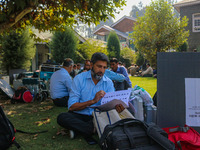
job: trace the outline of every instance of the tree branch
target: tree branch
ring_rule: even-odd
[[[17,22],[23,18],[26,14],[30,13],[33,8],[31,7],[27,7],[29,8],[26,8],[20,12],[18,12],[16,16],[14,14],[13,16],[15,16],[14,21],[9,21],[1,23],[0,24],[0,32],[1,34],[4,30],[9,28],[16,24]],[[13,15],[9,15],[11,16]]]

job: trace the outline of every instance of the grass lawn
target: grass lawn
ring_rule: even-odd
[[[152,98],[157,90],[157,79],[152,77],[134,77],[130,76],[130,79],[132,83],[132,87],[135,87],[133,86],[137,85],[141,87],[147,91],[151,96]]]
[[[16,140],[21,146],[21,150],[36,150],[40,149],[45,150],[100,150],[99,146],[95,145],[91,146],[87,144],[83,138],[79,136],[73,140],[69,139],[67,131],[62,128],[57,124],[56,119],[58,115],[62,112],[66,112],[68,110],[65,108],[60,108],[54,106],[51,100],[48,100],[44,102],[25,103],[11,104],[9,100],[1,100],[0,103],[8,117],[14,125],[16,129],[32,132],[44,130],[49,130],[45,133],[36,134],[32,135],[19,133],[16,133]],[[132,77],[130,77],[133,86],[137,85],[143,88],[152,96],[153,96],[157,88],[157,80],[154,78]],[[13,145],[9,150],[14,150],[17,148]],[[97,134],[94,138],[98,139]]]

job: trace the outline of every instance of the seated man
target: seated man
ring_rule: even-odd
[[[132,87],[132,84],[130,80],[126,69],[124,69],[126,68],[122,66],[118,66],[118,60],[116,58],[112,58],[110,61],[110,66],[112,70],[113,71],[117,73],[123,74],[125,77],[125,81],[127,82],[115,82],[115,87],[116,91],[121,90],[127,89]]]
[[[135,65],[133,66],[132,66],[128,69],[130,69],[130,72],[131,76],[132,76],[136,75],[139,70],[139,66]]]
[[[110,69],[106,69],[105,74],[105,75],[113,81],[122,82],[125,80],[125,76],[121,74],[117,73],[114,72],[109,70]]]
[[[90,70],[91,69],[90,66],[90,60],[85,60],[84,68],[77,73],[80,73],[85,72]]]
[[[68,74],[72,71],[74,62],[73,61],[72,59],[68,58],[66,59],[65,59],[63,63],[63,67],[59,70],[53,73],[50,80],[50,94],[54,104],[57,106],[64,107],[66,107],[68,104],[69,93],[71,89],[72,77]]]
[[[153,69],[151,68],[150,64],[145,65],[147,66],[147,69],[140,74],[144,77],[152,77],[153,73]]]
[[[78,133],[84,136],[85,140],[90,144],[96,144],[96,142],[92,137],[93,132],[94,134],[94,129],[92,113],[95,109],[88,107],[91,106],[95,106],[100,105],[102,97],[104,96],[106,92],[113,92],[114,90],[113,82],[106,76],[105,77],[104,73],[107,68],[108,62],[109,62],[108,58],[105,54],[101,53],[95,53],[92,55],[91,62],[91,70],[77,75],[73,80],[72,85],[72,89],[70,93],[70,97],[68,103],[68,107],[69,111],[64,113],[62,113],[58,116],[57,121],[58,124],[63,127],[70,130],[70,135],[72,139],[73,137],[74,133]]]

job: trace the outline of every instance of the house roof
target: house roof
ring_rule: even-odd
[[[173,5],[178,12],[180,12],[180,7],[190,6],[193,5],[200,4],[200,0],[183,0]]]
[[[51,41],[52,36],[53,36],[52,32],[48,31],[43,32],[39,32],[39,30],[37,29],[32,28],[33,33],[37,36],[36,37],[40,38],[42,40]],[[80,35],[74,30],[73,30],[76,36],[77,38],[78,36],[78,38],[81,42],[85,42],[87,40],[85,38]],[[45,43],[47,42],[36,42],[39,44]]]
[[[112,23],[111,27],[118,30],[122,32],[128,32],[133,31],[134,22],[135,24],[136,22],[136,18],[128,16],[123,16],[123,17],[113,24]]]
[[[94,30],[94,34],[104,36],[104,35],[108,35],[110,32],[111,31],[115,31],[117,35],[119,35],[127,39],[128,39],[128,34],[122,32],[118,30],[113,28],[106,25],[101,26],[100,28],[95,31]]]

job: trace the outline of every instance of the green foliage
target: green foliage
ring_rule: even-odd
[[[151,2],[150,6],[148,6],[147,5],[145,14],[143,17],[139,17],[136,24],[134,28],[134,32],[129,36],[134,39],[134,43],[137,48],[138,49],[143,53],[145,54],[146,59],[150,61],[152,65],[153,64],[156,64],[156,56],[157,52],[164,52],[170,49],[175,49],[177,48],[184,43],[189,35],[189,31],[186,31],[185,28],[187,24],[188,19],[184,16],[180,22],[179,18],[174,17],[173,8],[171,4],[169,4],[164,0],[156,0]]]
[[[56,31],[53,35],[52,40],[50,44],[50,46],[52,50],[52,56],[54,60],[58,63],[62,63],[65,58],[69,58],[74,59],[75,51],[77,47],[77,43],[78,41],[75,35],[73,30],[66,26],[65,31]]]
[[[66,1],[60,0],[4,0],[0,2],[0,33],[6,30],[4,29],[10,30],[10,28],[23,28],[27,25],[33,26],[41,31],[49,30],[52,31],[60,29],[64,29],[65,25],[71,25],[77,22],[76,19],[84,23],[98,23],[98,21],[105,21],[109,16],[114,17],[114,14],[117,13],[120,8],[125,5],[125,0],[111,0],[107,1],[103,0],[64,0]]]
[[[111,31],[108,36],[107,47],[107,49],[109,53],[109,58],[116,57],[114,58],[120,59],[120,41],[116,33],[117,32]]]
[[[126,64],[126,67],[128,67],[133,63],[134,63],[136,57],[135,52],[127,47],[126,47],[122,49],[120,55],[120,60]]]
[[[200,52],[200,45],[198,45],[197,48],[197,52]]]
[[[34,44],[34,41],[30,38],[28,28],[20,33],[18,33],[13,31],[8,34],[4,36],[4,38],[2,42],[3,57],[3,61],[2,66],[7,72],[8,74],[9,70],[10,69],[29,69],[29,68],[31,64],[31,59],[34,57],[36,48]]]
[[[137,66],[142,66],[143,65],[145,61],[144,56],[139,50],[136,54],[136,62],[135,62]]]
[[[187,41],[185,42],[180,46],[177,48],[177,51],[180,52],[186,52],[188,49],[188,45]]]
[[[89,39],[83,43],[78,45],[78,50],[77,48],[78,55],[79,53],[77,60],[76,58],[76,62],[81,62],[81,60],[86,60],[86,59],[90,60],[92,55],[96,52],[101,52],[107,55],[108,55],[107,49],[106,48],[104,44],[100,41],[96,41],[92,39]]]

